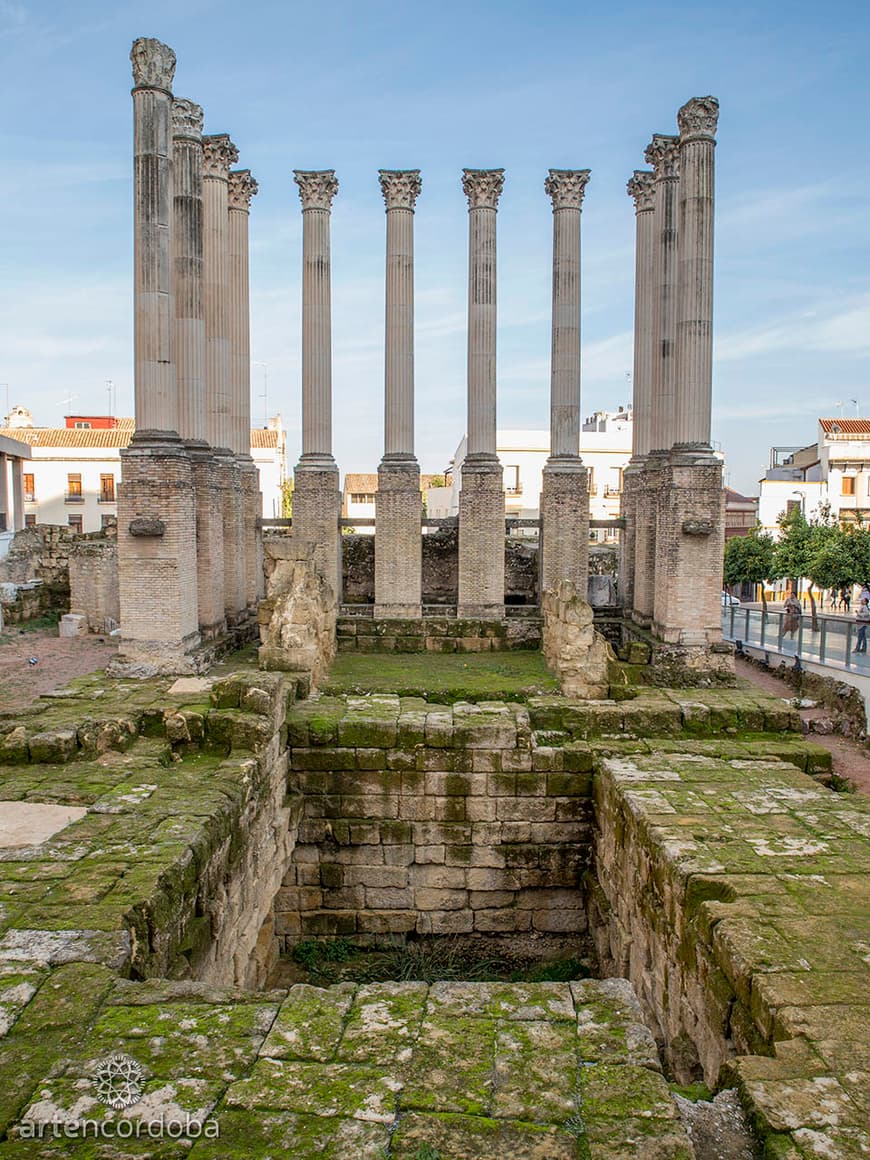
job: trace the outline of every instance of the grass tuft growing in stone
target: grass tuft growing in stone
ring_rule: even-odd
[[[506,700],[525,701],[530,697],[558,691],[558,680],[549,672],[540,651],[512,651],[499,653],[465,654],[383,654],[343,653],[338,655],[320,691],[325,694],[339,695],[385,692],[406,696],[418,696],[431,703],[453,704],[458,701]]]

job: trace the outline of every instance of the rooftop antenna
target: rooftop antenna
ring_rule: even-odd
[[[850,401],[855,405],[856,413],[856,418],[860,418],[860,408],[858,400],[853,397]]]
[[[840,418],[844,417],[843,416],[843,411],[844,405],[842,401],[837,401],[834,405],[839,408],[840,414]]]
[[[66,411],[65,417],[71,413],[73,401],[77,400],[79,396],[69,393],[63,401],[65,403]]]
[[[105,380],[109,399],[109,415],[114,417],[114,404],[113,400],[114,392],[114,384],[112,379]]]

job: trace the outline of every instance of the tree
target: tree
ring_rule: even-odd
[[[745,583],[761,584],[763,613],[768,612],[764,587],[765,582],[776,578],[774,542],[770,535],[762,531],[760,525],[756,525],[747,535],[731,537],[726,541],[724,559],[724,585],[729,586]]]
[[[281,498],[281,514],[282,518],[292,518],[293,510],[293,501],[294,481],[292,476],[283,480],[280,486]]]

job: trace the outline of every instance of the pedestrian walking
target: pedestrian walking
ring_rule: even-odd
[[[786,600],[784,605],[783,630],[784,635],[793,636],[797,631],[800,625],[802,614],[802,607],[799,600],[792,591]]]
[[[858,625],[857,640],[855,652],[866,654],[867,650],[867,630],[870,625],[870,599],[862,597],[855,614],[856,621]]]

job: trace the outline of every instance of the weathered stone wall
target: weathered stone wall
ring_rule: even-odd
[[[81,539],[70,547],[69,559],[70,613],[84,615],[90,631],[100,633],[107,632],[118,626],[120,615],[117,539],[113,536],[90,540]]]
[[[537,617],[519,617],[498,621],[484,621],[439,617],[411,620],[385,620],[354,616],[338,618],[338,652],[398,652],[403,653],[436,652],[481,652],[539,648],[541,641],[541,620]]]
[[[422,597],[424,605],[456,605],[458,597],[458,532],[454,529],[445,529],[422,536]],[[343,602],[348,603],[374,603],[374,536],[356,534],[342,536],[343,566]],[[506,538],[505,545],[505,603],[535,605],[538,601],[538,544]]]
[[[415,698],[372,696],[362,699],[320,698],[298,705],[288,717],[292,792],[302,794],[303,808],[292,866],[276,899],[276,929],[285,947],[309,935],[350,935],[365,940],[385,935],[470,933],[511,934],[522,932],[579,933],[586,929],[585,902],[579,885],[590,856],[591,755],[586,747],[557,749],[533,745],[528,711],[518,706],[432,705]]]
[[[68,562],[71,545],[95,535],[81,536],[70,528],[58,525],[39,524],[32,528],[26,528],[16,533],[12,540],[8,554],[0,563],[0,581],[22,585],[33,580],[43,581],[36,589],[24,590],[19,599],[4,601],[3,615],[5,622],[14,624],[39,617],[50,611],[67,611],[70,591]]]
[[[608,664],[613,655],[607,640],[594,630],[592,609],[588,603],[578,597],[574,584],[562,580],[542,596],[543,625],[542,644],[545,659],[552,670],[559,678],[562,690],[566,696],[590,699],[599,699],[608,697]]]
[[[337,607],[334,594],[315,567],[311,546],[289,537],[269,540],[265,545],[266,597],[259,605],[258,618],[262,643],[258,654],[261,668],[307,672],[314,687],[331,664],[336,652],[336,625]]]

